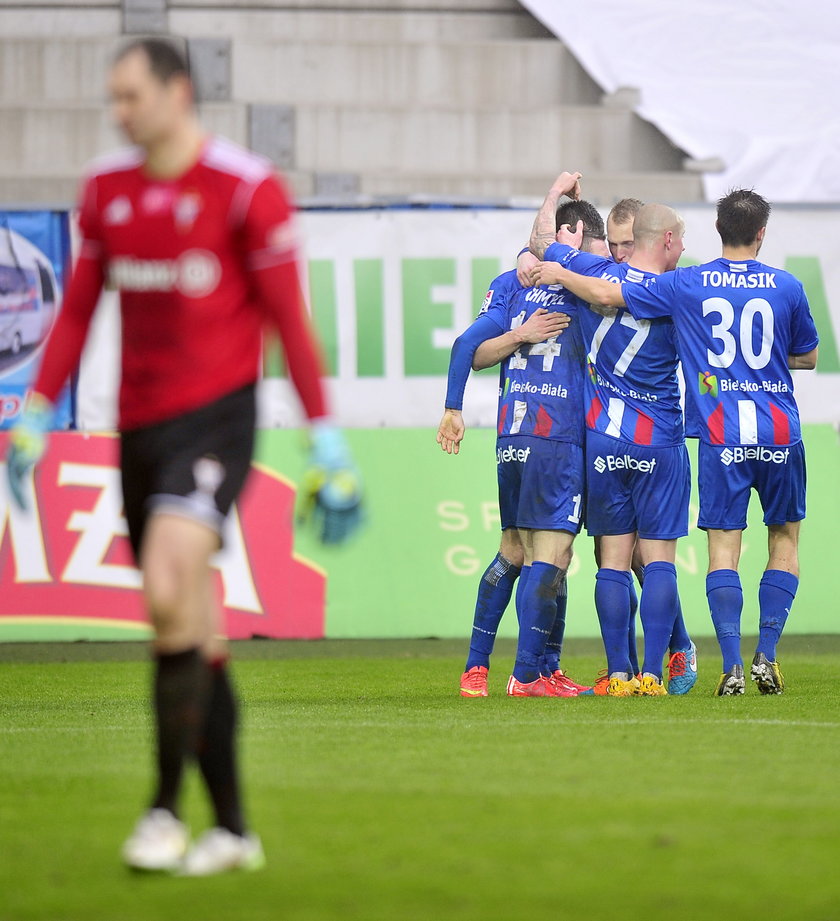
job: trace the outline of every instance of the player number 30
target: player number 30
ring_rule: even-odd
[[[768,301],[762,298],[752,298],[745,303],[740,316],[738,334],[742,356],[747,365],[753,369],[763,369],[770,360],[774,337],[774,317],[771,306]],[[722,344],[722,350],[717,352],[707,349],[708,364],[713,367],[724,368],[731,366],[737,355],[738,344],[731,330],[736,321],[734,308],[731,302],[721,297],[712,297],[702,301],[703,317],[718,313],[721,322],[714,323],[711,329],[711,335]],[[760,348],[756,352],[755,347],[754,327],[757,320],[760,325]]]

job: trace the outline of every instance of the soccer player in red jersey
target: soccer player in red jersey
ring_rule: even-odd
[[[133,147],[97,160],[83,184],[80,208],[81,247],[78,260],[24,416],[12,434],[7,469],[13,495],[24,507],[32,488],[29,470],[43,455],[53,402],[79,360],[101,289],[106,282],[120,291],[122,324],[122,369],[119,404],[124,505],[131,543],[143,578],[144,598],[155,634],[154,705],[157,729],[157,787],[151,806],[123,847],[123,858],[131,868],[201,875],[263,864],[261,841],[246,829],[241,803],[235,752],[236,702],[226,671],[227,653],[211,581],[210,558],[220,547],[223,522],[249,471],[255,428],[255,394],[264,325],[276,329],[282,343],[289,371],[311,425],[313,449],[308,481],[326,542],[337,542],[353,530],[359,519],[360,484],[342,435],[330,422],[320,375],[320,358],[308,325],[299,282],[293,214],[286,192],[269,162],[225,140],[206,135],[198,121],[187,63],[178,49],[162,39],[132,41],[116,56],[108,86],[115,120]],[[183,767],[188,759],[196,758],[215,811],[216,825],[191,846],[177,809]]]

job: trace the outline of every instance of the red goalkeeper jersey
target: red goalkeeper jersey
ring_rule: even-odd
[[[269,162],[224,139],[208,138],[197,163],[176,180],[159,180],[147,176],[141,152],[131,149],[98,159],[82,190],[79,222],[82,238],[80,252],[56,327],[50,337],[35,389],[53,401],[78,362],[102,286],[106,283],[120,292],[122,327],[122,370],[119,401],[120,428],[130,430],[191,411],[257,379],[264,326],[274,327],[281,337],[289,371],[309,418],[324,416],[326,409],[320,374],[320,359],[310,332],[299,283],[293,213],[288,196]]]

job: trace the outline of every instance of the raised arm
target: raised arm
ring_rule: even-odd
[[[561,198],[567,196],[576,200],[580,199],[581,192],[579,181],[582,177],[580,173],[563,172],[555,180],[536,216],[533,226],[529,244],[529,248],[534,255],[541,259],[549,245],[555,241],[556,228],[555,224],[557,207]]]

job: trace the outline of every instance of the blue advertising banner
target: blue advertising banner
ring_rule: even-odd
[[[70,266],[70,243],[68,213],[55,211],[0,211],[0,428],[10,428],[22,410],[27,392],[35,379],[42,349],[60,308],[66,273]],[[70,428],[74,418],[72,392],[69,388],[57,402],[54,426],[58,429]]]

